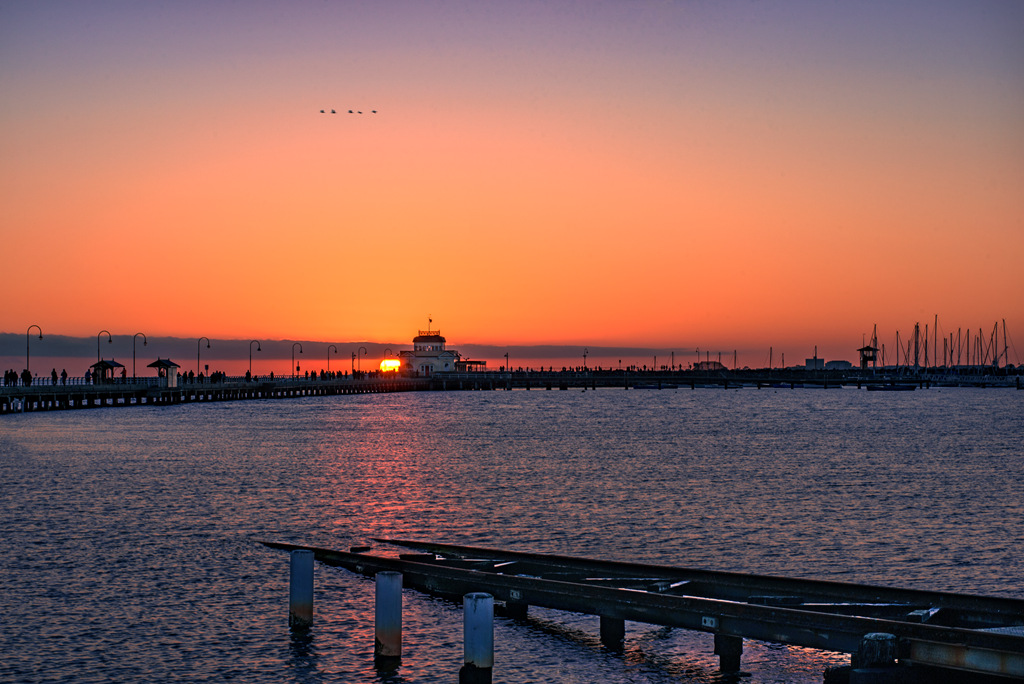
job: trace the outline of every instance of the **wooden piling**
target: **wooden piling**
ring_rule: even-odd
[[[493,616],[494,600],[491,594],[475,592],[464,595],[464,664],[460,671],[460,684],[490,684],[492,680],[493,660]]]
[[[307,629],[313,624],[313,588],[314,566],[314,552],[306,550],[293,550],[290,555],[290,583],[289,626],[295,629]]]
[[[720,634],[715,634],[714,639],[714,653],[719,656],[720,671],[724,673],[735,673],[740,671],[741,658],[742,654],[742,637]]]
[[[391,663],[401,658],[402,642],[402,574],[394,571],[381,571],[375,575],[375,633],[374,656],[379,666],[382,662]]]
[[[620,652],[624,650],[625,628],[625,620],[623,619],[609,617],[601,615],[600,618],[600,639],[602,644],[608,649],[612,651]]]
[[[900,673],[896,666],[896,661],[898,650],[898,640],[895,635],[881,632],[873,632],[865,635],[861,641],[857,652],[852,658],[852,668],[850,672],[850,684],[887,684],[897,682]]]

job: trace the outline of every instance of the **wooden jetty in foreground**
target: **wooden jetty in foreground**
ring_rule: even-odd
[[[452,598],[485,591],[504,604],[506,615],[526,619],[529,605],[600,616],[600,640],[609,648],[622,649],[626,620],[712,633],[722,672],[740,672],[743,638],[852,654],[847,676],[862,682],[994,682],[1024,679],[1024,600],[702,570],[415,541],[379,539],[375,541],[415,551],[395,556],[370,554],[370,547],[355,547],[350,552],[285,543],[261,542],[272,549],[311,551],[320,562],[372,577],[381,572],[399,572],[405,587]],[[879,636],[891,643],[890,668],[867,662]]]

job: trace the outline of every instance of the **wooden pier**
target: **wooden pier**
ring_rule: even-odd
[[[599,560],[405,540],[375,540],[381,543],[406,547],[416,552],[397,556],[371,555],[369,547],[359,547],[349,552],[283,543],[261,542],[279,550],[310,550],[318,561],[369,576],[385,571],[401,573],[405,587],[456,599],[470,592],[487,592],[503,603],[506,615],[526,619],[529,605],[600,616],[600,640],[611,649],[622,648],[626,620],[712,633],[722,672],[739,672],[744,638],[852,654],[851,672],[865,682],[898,681],[929,682],[993,682],[1024,679],[1024,600],[914,590]],[[862,675],[879,663],[866,662],[881,637],[891,645],[891,661],[877,679]]]
[[[656,389],[811,389],[869,388],[876,389],[925,389],[936,387],[1023,388],[1022,376],[1013,374],[992,374],[952,375],[928,373],[908,374],[892,374],[852,371],[815,371],[793,370],[763,371],[619,370],[584,370],[532,371],[440,372],[430,378],[433,390],[557,390],[609,388],[645,390]]]
[[[352,394],[416,391],[431,389],[427,379],[380,376],[356,379],[350,377],[334,380],[291,379],[186,383],[171,388],[149,381],[103,383],[99,384],[48,385],[40,384],[0,388],[0,414],[21,412],[135,406],[164,406],[187,403],[290,398]]]
[[[630,390],[761,389],[839,389],[845,387],[873,390],[925,389],[942,386],[960,386],[1023,389],[1024,383],[1020,375],[942,376],[926,375],[893,377],[843,372],[812,372],[792,371],[770,374],[746,372],[571,370],[567,371],[542,371],[437,373],[429,377],[411,377],[394,374],[367,374],[363,377],[271,379],[228,378],[215,382],[187,382],[182,379],[176,387],[168,387],[157,378],[87,384],[81,382],[53,384],[38,381],[29,386],[17,385],[0,387],[0,415],[28,411],[189,403],[427,390],[440,391],[507,390],[553,390],[615,388]]]

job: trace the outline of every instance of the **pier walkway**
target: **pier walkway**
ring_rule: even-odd
[[[908,390],[958,386],[1024,389],[1023,376],[1008,374],[916,374],[896,375],[850,372],[805,372],[800,370],[703,372],[699,371],[578,370],[550,371],[526,371],[444,372],[428,377],[410,377],[392,374],[368,373],[358,377],[347,376],[335,379],[305,378],[247,379],[229,377],[218,381],[190,382],[181,378],[177,387],[169,388],[156,377],[88,384],[77,378],[56,384],[44,382],[41,377],[30,386],[12,385],[0,387],[0,414],[30,411],[149,405],[168,405],[197,402],[292,398],[296,397],[429,390],[437,391],[490,390],[551,390],[617,388],[630,390],[695,389],[837,389],[845,387],[873,390]]]
[[[431,388],[429,379],[379,376],[354,379],[349,377],[332,380],[308,379],[260,379],[248,381],[229,378],[221,382],[185,383],[172,388],[160,385],[157,378],[140,378],[134,381],[93,384],[40,384],[0,387],[0,414],[19,412],[134,406],[164,406],[184,403],[286,398],[427,390]]]
[[[762,370],[722,371],[662,370],[584,370],[529,371],[443,372],[432,375],[432,388],[436,390],[531,389],[552,390],[612,388],[629,389],[690,389],[707,388],[730,389],[752,388],[801,389],[835,389],[846,387],[877,389],[924,389],[932,387],[1004,387],[1021,389],[1024,381],[1020,375],[1010,374],[894,373],[847,371]]]

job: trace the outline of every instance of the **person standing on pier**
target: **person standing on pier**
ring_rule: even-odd
[[[60,374],[61,379],[61,383],[62,385],[66,385],[66,381],[68,376],[66,369],[62,369],[61,376]]]
[[[52,383],[54,386],[58,384],[57,383],[58,376],[56,371],[54,367],[51,371],[51,375]]]

